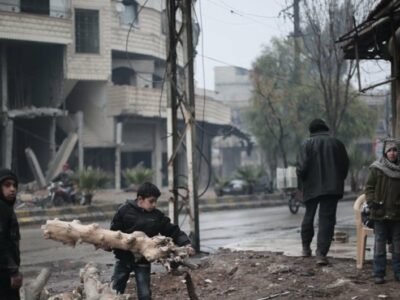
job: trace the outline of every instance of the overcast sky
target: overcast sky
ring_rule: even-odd
[[[198,0],[196,6],[196,15],[202,29],[199,44],[197,48],[198,54],[196,61],[196,78],[197,87],[205,87],[209,89],[214,89],[214,74],[213,70],[214,66],[234,65],[250,69],[253,62],[261,52],[264,45],[268,45],[272,37],[287,37],[293,29],[292,21],[281,12],[294,1],[287,0]],[[387,76],[387,66],[382,61],[377,67],[376,63],[362,66],[362,78],[363,86],[380,80]],[[291,7],[288,12],[293,12]]]

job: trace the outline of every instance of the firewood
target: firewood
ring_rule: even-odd
[[[104,284],[100,281],[99,276],[99,271],[96,266],[96,265],[92,263],[88,263],[84,268],[80,270],[80,278],[82,283],[83,281],[84,287],[85,299],[90,300],[126,300],[133,299],[133,296],[129,295],[117,295],[115,290],[112,289],[109,284]]]
[[[36,300],[39,298],[42,291],[50,276],[50,270],[47,268],[43,268],[39,274],[36,278],[36,279],[23,285],[21,289],[21,298],[24,300]]]
[[[159,261],[170,271],[170,266],[171,262],[177,262],[182,263],[184,259],[188,256],[187,251],[185,247],[177,247],[173,242],[171,238],[159,235],[149,238],[145,233],[138,231],[129,234],[118,231],[114,231],[103,229],[97,224],[82,225],[78,219],[71,222],[56,220],[49,220],[42,227],[45,239],[52,239],[71,246],[84,242],[94,245],[96,249],[100,248],[107,249],[117,249],[126,250],[132,252],[137,259],[143,257],[150,262]]]

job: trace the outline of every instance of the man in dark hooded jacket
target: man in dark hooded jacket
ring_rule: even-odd
[[[301,226],[302,250],[303,257],[307,257],[311,256],[311,250],[310,245],[314,235],[314,220],[317,209],[319,205],[319,223],[316,254],[318,265],[325,265],[329,263],[326,257],[329,250],[334,232],[334,228],[336,221],[336,213],[338,201],[343,197],[344,189],[344,181],[347,175],[349,166],[349,159],[343,143],[329,134],[329,128],[323,120],[319,119],[314,119],[309,126],[310,136],[302,145],[299,152],[297,162],[297,172],[299,187],[302,191],[306,209],[303,221]]]
[[[16,175],[7,169],[1,169],[0,172],[0,252],[0,298],[10,300],[19,300],[19,289],[22,284],[22,276],[19,272],[20,260],[20,255],[19,244],[20,238],[19,225],[13,208],[16,198],[18,183]]]

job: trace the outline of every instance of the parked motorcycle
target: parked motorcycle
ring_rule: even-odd
[[[77,197],[75,190],[71,187],[69,186],[65,187],[62,181],[53,181],[55,182],[51,182],[47,189],[48,189],[48,204],[52,206],[58,206],[76,204],[77,202]]]

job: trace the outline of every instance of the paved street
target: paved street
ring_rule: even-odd
[[[291,215],[286,206],[277,207],[239,210],[204,213],[200,215],[201,241],[202,251],[211,252],[222,246],[238,249],[246,249],[280,251],[284,251],[289,255],[299,255],[300,246],[299,227],[304,211],[302,207],[297,215]],[[74,249],[53,241],[43,240],[39,227],[22,229],[22,239],[21,244],[23,269],[28,273],[35,271],[44,266],[72,267],[76,264],[80,265],[90,261],[94,261],[104,265],[112,265],[114,261],[113,254],[100,250],[95,251],[92,245],[79,245]],[[337,228],[350,233],[350,242],[346,244],[333,244],[330,254],[334,256],[355,257],[355,248],[354,215],[352,207],[353,202],[342,202],[339,206],[338,213]],[[183,230],[188,231],[187,218],[181,218]],[[109,222],[101,222],[100,225],[105,228],[109,226]]]

